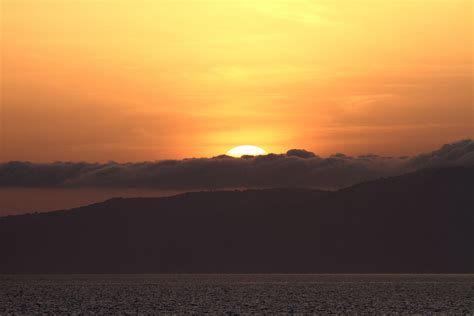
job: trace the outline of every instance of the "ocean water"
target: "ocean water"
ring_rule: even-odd
[[[27,314],[38,313],[59,314],[82,313],[128,313],[132,314],[141,313],[230,313],[234,314],[257,313],[303,314],[312,313],[422,313],[474,314],[474,275],[368,275],[302,274],[298,275],[286,274],[210,274],[186,275],[0,275],[0,314],[17,313]]]

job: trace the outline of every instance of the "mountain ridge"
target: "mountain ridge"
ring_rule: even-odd
[[[323,272],[437,272],[450,273],[473,272],[473,232],[472,225],[474,174],[474,167],[448,167],[422,170],[399,176],[369,181],[331,192],[305,189],[278,189],[231,191],[191,192],[170,197],[150,198],[115,198],[102,202],[74,209],[35,214],[0,217],[0,272],[7,273],[158,273],[181,272],[280,272],[290,273]]]

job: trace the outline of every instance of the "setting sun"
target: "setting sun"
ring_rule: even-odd
[[[258,155],[263,155],[267,154],[267,152],[261,148],[251,145],[245,145],[241,146],[238,146],[227,151],[226,155],[234,157],[241,157],[245,155],[257,156]]]

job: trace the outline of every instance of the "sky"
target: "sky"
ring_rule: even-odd
[[[268,152],[283,153],[292,148],[303,148],[323,156],[339,152],[352,155],[371,153],[386,155],[408,155],[436,149],[442,144],[473,137],[473,2],[469,0],[210,0],[1,0],[1,64],[0,161],[52,162],[56,161],[123,162],[217,156],[238,145],[257,145]]]

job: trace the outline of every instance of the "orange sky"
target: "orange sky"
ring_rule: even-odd
[[[0,161],[16,160],[45,161],[67,160],[78,161],[131,161],[220,155],[236,145],[250,144],[259,146],[270,152],[283,152],[291,148],[304,148],[323,155],[339,152],[358,154],[370,152],[385,154],[410,154],[437,148],[440,144],[474,136],[473,77],[472,1],[464,0],[150,0],[1,0],[2,31]]]

